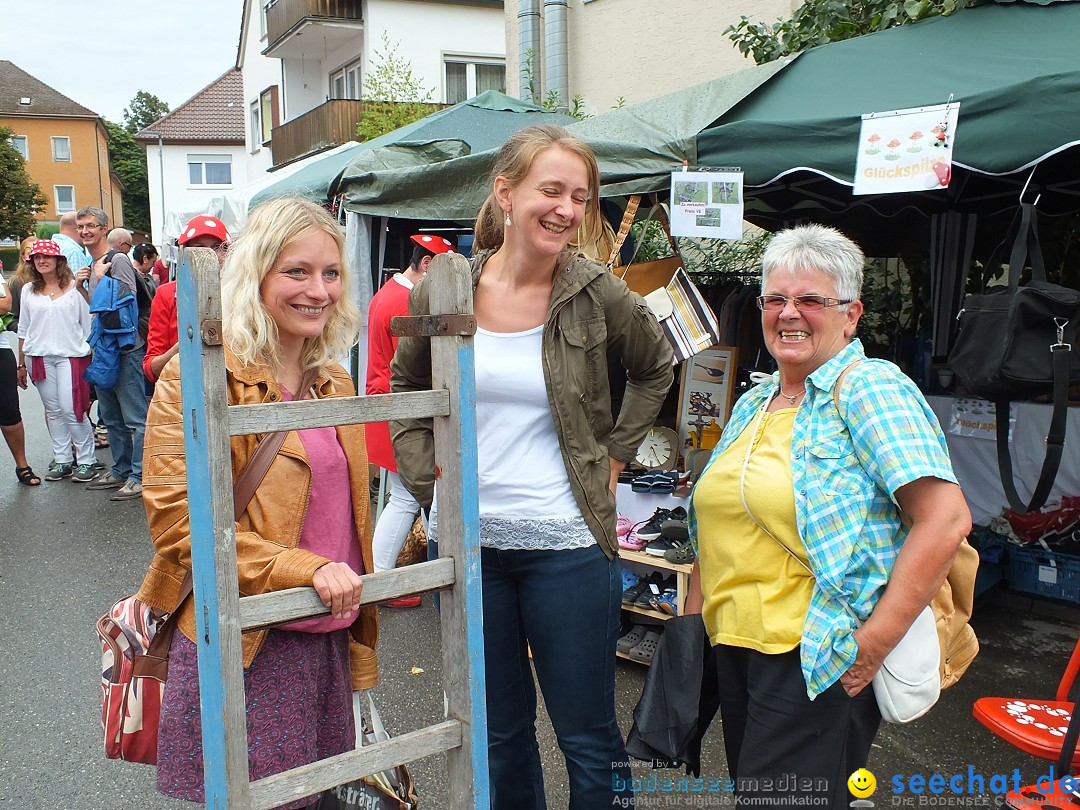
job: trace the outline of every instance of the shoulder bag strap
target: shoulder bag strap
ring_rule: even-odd
[[[283,443],[287,432],[279,431],[266,436],[259,444],[234,486],[234,520],[243,514]],[[302,378],[299,399],[306,399],[317,376],[317,369],[309,369]]]
[[[1025,504],[1015,488],[1009,443],[1011,406],[1008,401],[995,401],[997,451],[999,472],[1004,492],[1012,509],[1021,515],[1037,510],[1045,504],[1056,478],[1063,452],[1067,428],[1068,406],[1068,395],[1071,346],[1060,339],[1051,346],[1053,369],[1053,409],[1046,440],[1046,450],[1038,481],[1029,502]]]
[[[188,571],[182,584],[175,607],[158,629],[147,650],[142,656],[137,656],[133,661],[133,675],[138,676],[152,675],[164,681],[167,674],[168,658],[181,607],[193,590],[193,572]]]

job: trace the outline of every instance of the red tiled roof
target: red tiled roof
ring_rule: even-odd
[[[39,117],[67,117],[98,118],[97,114],[60,93],[24,71],[8,60],[0,60],[0,115]],[[21,98],[30,98],[30,105],[20,104]]]
[[[161,131],[163,143],[192,143],[244,144],[245,140],[245,124],[242,76],[241,72],[233,68],[167,115],[135,134],[134,138],[138,141],[152,143],[157,141],[157,135],[147,135],[148,131]]]

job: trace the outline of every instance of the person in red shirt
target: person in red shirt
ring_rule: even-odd
[[[366,380],[366,394],[390,393],[390,365],[399,339],[390,334],[390,318],[408,314],[408,297],[413,286],[424,276],[435,254],[456,252],[451,242],[439,236],[417,234],[410,237],[414,245],[410,263],[406,270],[396,274],[376,292],[370,303],[368,317],[368,360]],[[387,422],[366,424],[366,438],[369,461],[384,469],[390,486],[390,498],[375,527],[373,535],[373,557],[376,571],[395,569],[397,558],[421,508],[403,485],[398,476]],[[416,607],[422,602],[419,596],[411,596],[383,603],[389,607]]]
[[[178,351],[178,333],[176,303],[176,281],[163,283],[157,289],[151,307],[143,369],[150,382],[156,382],[164,366]],[[180,247],[209,247],[217,252],[219,265],[223,266],[230,238],[226,228],[220,220],[212,216],[200,215],[189,221],[177,241]]]

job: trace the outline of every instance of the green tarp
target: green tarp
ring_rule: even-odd
[[[748,219],[771,230],[802,218],[838,225],[878,255],[896,255],[902,248],[926,244],[931,215],[948,211],[980,214],[980,239],[985,243],[1006,228],[1033,167],[1037,167],[1026,200],[1042,194],[1039,207],[1045,219],[1080,209],[1080,2],[1063,2],[1044,6],[1019,3],[985,5],[807,51],[781,75],[722,116],[716,125],[702,131],[696,144],[702,165],[740,165],[745,172]],[[851,192],[862,114],[945,103],[951,98],[961,103],[955,137],[953,178],[947,190],[852,197]]]
[[[496,91],[488,91],[471,99],[432,114],[416,122],[322,159],[315,157],[302,169],[259,192],[251,201],[252,206],[271,197],[294,194],[317,200],[330,199],[337,191],[343,177],[351,180],[364,177],[369,172],[397,172],[413,166],[443,162],[491,149],[500,145],[514,132],[533,123],[548,123],[564,125],[575,120],[567,116],[549,112]]]
[[[697,133],[784,67],[779,63],[749,69],[685,90],[579,122],[567,118],[562,121],[572,133],[586,141],[595,149],[601,166],[604,197],[666,188],[671,170],[687,161],[695,163]],[[505,138],[498,139],[489,151],[438,162],[416,161],[415,165],[365,165],[359,160],[346,170],[339,184],[349,210],[372,215],[418,219],[471,221],[490,188],[490,172],[494,157]],[[521,126],[535,123],[530,114]]]

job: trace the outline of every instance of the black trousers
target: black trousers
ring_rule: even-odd
[[[851,699],[838,681],[811,702],[807,695],[797,649],[787,653],[770,655],[744,648],[720,645],[714,647],[725,745],[729,770],[738,800],[752,798],[754,807],[789,808],[798,806],[794,799],[818,798],[817,807],[844,808],[851,801],[846,782],[851,773],[866,765],[869,751],[881,721],[871,686]]]

